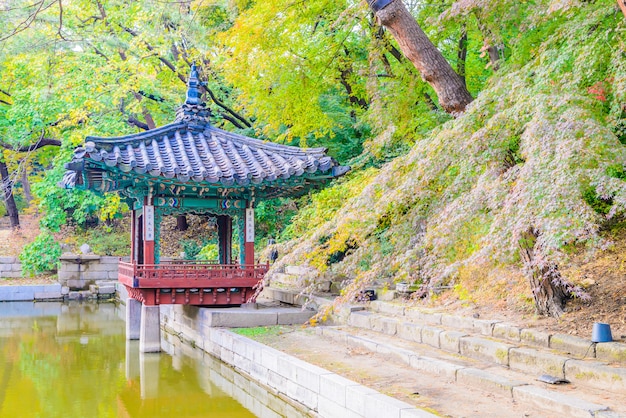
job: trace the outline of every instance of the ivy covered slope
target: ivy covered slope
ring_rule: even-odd
[[[574,254],[585,252],[591,257],[608,246],[603,230],[620,227],[626,207],[626,134],[626,21],[614,2],[600,1],[561,11],[549,11],[549,5],[535,5],[538,17],[520,25],[520,34],[511,40],[509,56],[461,117],[441,125],[415,143],[410,152],[380,167],[352,173],[351,177],[316,195],[310,204],[298,213],[286,234],[293,238],[282,247],[283,256],[272,271],[287,265],[309,264],[325,275],[352,279],[345,295],[354,295],[354,289],[372,282],[406,281],[420,283],[424,292],[449,283],[462,290],[465,281],[480,282],[483,287],[503,290],[503,282],[543,276],[566,283],[569,279],[558,274]],[[576,297],[584,294],[567,283],[565,289]],[[532,288],[526,287],[529,299]]]

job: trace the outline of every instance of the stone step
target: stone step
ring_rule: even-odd
[[[552,390],[537,385],[535,379],[519,373],[493,367],[482,369],[483,366],[461,356],[452,356],[441,358],[422,354],[419,345],[412,343],[397,345],[403,341],[397,337],[388,336],[382,341],[371,331],[365,333],[360,329],[357,336],[349,332],[351,328],[339,327],[318,327],[316,330],[319,335],[355,348],[364,349],[383,356],[387,359],[393,358],[419,371],[436,375],[452,383],[473,388],[481,388],[494,397],[501,397],[542,410],[560,414],[570,417],[617,416],[626,417],[626,410],[621,402],[604,402],[604,392],[569,388],[556,388]]]
[[[391,315],[398,318],[402,317],[407,321],[428,325],[442,326],[446,328],[451,328],[471,334],[478,334],[498,340],[504,340],[509,343],[520,343],[526,346],[532,346],[542,349],[556,350],[566,355],[576,356],[578,358],[595,358],[600,361],[623,364],[626,368],[626,344],[621,342],[599,343],[593,343],[588,339],[570,335],[556,333],[552,334],[536,329],[519,327],[513,324],[509,324],[502,321],[479,319],[423,310],[416,308],[409,308],[403,305],[382,301],[372,301],[369,306],[369,310],[385,316]]]
[[[450,330],[448,327],[431,325],[437,321],[446,322],[442,314],[432,315],[415,312],[413,321],[407,320],[407,315],[394,317],[368,311],[355,311],[350,313],[347,322],[350,326],[373,331],[389,336],[396,336],[403,340],[427,345],[434,348],[483,362],[494,364],[535,377],[545,374],[568,380],[578,385],[605,390],[622,395],[626,395],[626,368],[612,366],[592,359],[582,360],[583,355],[573,356],[568,353],[558,353],[548,347],[528,347],[520,341],[516,344],[492,336],[486,336],[484,322],[472,329],[480,334],[465,331]],[[460,320],[451,322],[462,327],[456,329],[470,329],[468,321]],[[573,346],[580,343],[579,339],[569,341],[560,337],[561,343]],[[581,344],[576,353],[582,353],[584,348]]]

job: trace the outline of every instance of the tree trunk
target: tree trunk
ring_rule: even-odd
[[[177,215],[177,223],[176,230],[181,231],[186,231],[188,228],[188,224],[187,219],[185,215]]]
[[[527,270],[527,276],[532,291],[536,309],[538,314],[558,318],[563,314],[564,303],[568,297],[566,290],[562,285],[561,275],[557,267],[554,263],[547,262],[540,262],[538,256],[539,250],[536,244],[539,233],[532,229],[523,234],[519,244],[521,257]]]
[[[467,31],[463,25],[461,36],[458,43],[457,64],[457,71],[458,75],[462,78],[464,84],[467,85],[465,76],[466,74],[466,69],[467,47],[468,40]]]
[[[11,181],[5,161],[0,161],[0,178],[2,182],[2,187],[4,194],[4,201],[10,220],[11,228],[20,228],[18,210],[15,202],[12,189],[12,185]]]
[[[27,204],[27,206],[30,206],[31,201],[32,203],[33,198],[28,177],[28,173],[26,168],[26,164],[27,163],[23,162],[24,165],[22,166],[21,175],[21,181],[25,200]]]
[[[402,52],[413,64],[418,70],[424,80],[430,84],[438,95],[439,102],[446,112],[456,116],[464,111],[466,107],[473,99],[461,77],[455,72],[440,52],[433,44],[407,9],[401,0],[368,0],[379,22],[389,30],[398,43]]]

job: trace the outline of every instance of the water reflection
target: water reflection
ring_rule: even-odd
[[[177,346],[171,342],[163,342],[170,354],[140,354],[137,341],[125,341],[125,327],[122,308],[112,304],[11,303],[0,303],[0,417],[145,417],[156,418],[211,417],[300,416],[290,405],[276,401],[269,394],[261,395],[265,401],[250,397],[252,384],[227,367],[199,351],[186,346]]]

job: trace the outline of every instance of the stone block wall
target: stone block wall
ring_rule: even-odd
[[[22,268],[18,257],[4,257],[0,257],[0,278],[17,278],[22,277]]]
[[[61,285],[66,286],[73,290],[84,290],[89,289],[89,286],[97,284],[102,281],[115,281],[118,277],[118,264],[121,257],[107,256],[102,256],[91,254],[77,254],[65,253],[60,258],[61,265],[58,271],[58,280]],[[124,257],[123,261],[129,261],[129,257]]]
[[[227,330],[208,326],[202,315],[188,315],[173,305],[160,305],[161,323],[167,332],[218,358],[262,386],[274,392],[283,394],[300,405],[300,409],[311,414],[329,418],[359,417],[370,418],[388,417],[393,418],[435,418],[435,415],[361,385],[322,368],[307,363],[294,357]]]

